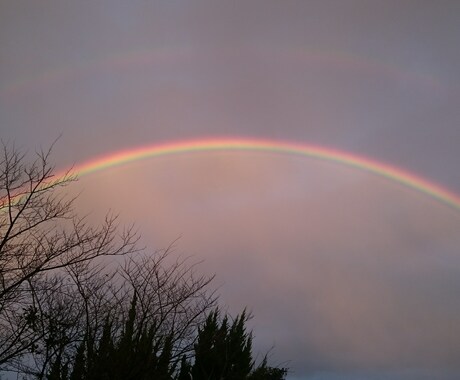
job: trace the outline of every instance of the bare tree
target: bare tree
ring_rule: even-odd
[[[173,348],[172,357],[178,360],[184,355],[192,351],[198,328],[205,320],[207,314],[216,304],[215,292],[210,290],[210,284],[213,278],[198,274],[196,270],[197,263],[190,263],[189,258],[176,258],[172,260],[171,248],[169,248],[153,256],[147,255],[134,258],[127,258],[121,271],[121,275],[124,280],[125,294],[135,294],[137,301],[137,314],[138,320],[137,327],[141,330],[145,327],[155,325],[155,335],[162,337],[171,336]]]
[[[88,224],[86,219],[78,216],[74,209],[74,198],[65,197],[62,190],[76,178],[69,172],[57,177],[50,163],[50,150],[37,152],[32,163],[26,164],[26,156],[13,147],[2,144],[0,162],[0,367],[10,363],[25,353],[33,351],[37,343],[46,336],[45,327],[45,305],[62,308],[63,299],[65,280],[59,272],[65,269],[91,262],[100,257],[107,256],[125,255],[136,251],[137,237],[131,227],[120,231],[116,216],[108,215],[100,226],[94,227]]]
[[[110,328],[113,337],[121,337],[135,306],[137,336],[147,329],[153,338],[161,343],[167,338],[172,350],[171,360],[177,362],[184,356],[192,352],[198,328],[204,321],[207,313],[216,305],[215,293],[207,288],[213,278],[197,274],[196,265],[172,254],[172,248],[147,254],[136,248],[138,237],[131,228],[119,230],[116,217],[108,215],[100,226],[94,227],[76,213],[74,206],[75,198],[66,197],[63,190],[77,178],[69,172],[56,176],[50,162],[50,150],[37,153],[31,164],[26,164],[26,157],[15,149],[3,144],[0,161],[0,370],[14,371],[30,378],[45,379],[55,366],[67,365],[72,368],[77,352],[83,345],[87,360],[91,357],[106,329]],[[122,256],[116,261],[113,256]]]
[[[202,325],[209,311],[216,306],[215,292],[208,289],[213,278],[197,274],[195,270],[196,264],[189,263],[188,259],[178,258],[170,248],[152,254],[142,253],[126,257],[117,265],[107,266],[103,259],[98,265],[94,260],[70,265],[46,280],[47,288],[40,287],[41,292],[34,294],[40,307],[39,314],[34,322],[34,328],[40,332],[40,337],[26,355],[12,363],[12,367],[16,371],[37,379],[43,379],[57,361],[71,369],[75,364],[76,353],[83,343],[86,360],[86,371],[91,369],[91,359],[97,356],[100,342],[106,328],[110,325],[110,336],[117,341],[126,333],[126,325],[133,310],[136,317],[133,325],[132,338],[137,342],[147,330],[152,340],[162,346],[166,339],[170,339],[171,349],[171,367],[177,365],[182,357],[191,355],[197,336],[198,327]]]

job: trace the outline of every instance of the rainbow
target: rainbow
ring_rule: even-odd
[[[151,67],[185,61],[193,58],[196,53],[191,49],[171,47],[152,49],[140,49],[107,56],[102,58],[80,62],[76,64],[50,69],[31,77],[23,77],[6,84],[2,89],[0,86],[0,97],[11,98],[32,91],[38,90],[43,91],[45,87],[59,83],[77,81],[100,72],[113,71],[117,76],[122,71],[144,67]],[[432,91],[442,89],[441,83],[436,77],[407,70],[390,63],[377,60],[370,57],[344,51],[339,51],[319,49],[305,49],[304,47],[292,46],[293,47],[273,48],[268,49],[263,53],[271,57],[275,56],[290,62],[298,62],[304,64],[311,64],[320,67],[328,66],[332,69],[341,68],[351,70],[358,70],[362,73],[366,72],[371,76],[380,76],[387,77],[392,80],[403,81],[408,81],[414,84],[418,83],[425,86]],[[230,48],[221,47],[217,53],[223,55],[234,55],[235,51]],[[245,54],[257,54],[249,45]],[[241,55],[241,49],[237,52]]]
[[[359,169],[384,178],[425,194],[455,209],[460,211],[460,196],[438,185],[405,170],[361,156],[329,148],[289,142],[255,139],[229,138],[216,138],[173,142],[137,148],[121,151],[75,166],[73,172],[78,176],[85,176],[103,170],[136,161],[160,156],[180,154],[188,154],[196,152],[225,151],[249,151],[296,155],[327,161]]]

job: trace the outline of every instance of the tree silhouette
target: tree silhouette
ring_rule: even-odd
[[[154,334],[155,328],[151,326],[139,329],[139,323],[136,319],[136,296],[133,296],[128,318],[120,335],[115,337],[116,332],[111,329],[111,323],[108,319],[103,328],[102,335],[95,341],[90,342],[86,339],[80,344],[74,356],[64,366],[60,357],[56,357],[46,378],[50,380],[98,380],[111,379],[116,380],[171,379],[176,366],[172,356],[172,335],[159,337]],[[73,368],[69,376],[68,374],[69,365]]]
[[[194,351],[194,361],[193,365],[186,363],[185,365],[191,367],[190,372],[192,376],[193,380],[216,379],[234,380],[253,379],[283,379],[286,374],[286,369],[282,368],[268,367],[266,357],[261,365],[256,368],[252,354],[252,333],[246,331],[246,322],[250,319],[245,310],[233,320],[230,325],[229,318],[226,314],[220,322],[219,318],[221,312],[217,309],[209,314],[203,326],[199,329],[197,341]]]
[[[60,191],[76,179],[69,173],[56,177],[49,162],[50,151],[39,152],[32,164],[25,164],[25,156],[4,145],[0,161],[0,370],[15,371],[25,379],[54,380],[116,380],[229,379],[282,379],[286,371],[267,366],[266,360],[256,368],[252,355],[252,334],[246,330],[247,315],[245,311],[234,319],[226,315],[221,318],[214,292],[209,286],[213,277],[198,275],[194,264],[188,259],[174,258],[171,247],[152,253],[144,253],[136,247],[137,237],[132,228],[118,229],[116,217],[108,216],[99,228],[91,226],[73,210],[75,198],[66,199]],[[119,260],[106,260],[121,255]]]
[[[26,157],[13,147],[2,144],[0,155],[0,368],[16,368],[21,364],[17,361],[25,354],[42,350],[41,342],[47,341],[47,347],[57,356],[60,346],[71,337],[60,335],[63,331],[71,332],[61,326],[73,322],[74,315],[60,316],[60,311],[69,300],[65,300],[65,292],[58,292],[67,285],[61,271],[90,262],[105,256],[125,255],[136,251],[135,245],[137,237],[130,228],[123,230],[117,229],[117,217],[108,215],[102,225],[95,227],[89,225],[85,219],[78,216],[74,210],[74,198],[65,198],[60,191],[76,179],[70,172],[56,177],[49,162],[50,150],[38,152],[30,165],[26,161]]]
[[[227,314],[220,321],[218,308],[211,312],[197,332],[197,337],[193,352],[188,357],[184,354],[180,359],[173,355],[173,334],[165,336],[156,336],[154,326],[140,327],[141,322],[136,317],[136,307],[137,299],[135,295],[132,300],[128,318],[120,335],[116,338],[108,320],[104,326],[102,334],[94,346],[88,346],[87,342],[83,342],[78,348],[74,356],[70,361],[63,363],[61,357],[57,356],[51,365],[46,380],[94,380],[98,379],[129,380],[191,380],[213,379],[230,380],[282,380],[286,377],[287,369],[268,366],[266,356],[260,365],[255,366],[252,355],[252,334],[246,331],[245,323],[249,320],[245,310],[230,323]],[[69,377],[69,367],[73,368]]]

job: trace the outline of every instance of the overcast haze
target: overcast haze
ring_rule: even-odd
[[[52,160],[61,169],[121,150],[168,142],[226,136],[287,141],[341,150],[403,169],[460,194],[460,1],[355,1],[349,0],[285,1],[12,1],[0,0],[0,138],[27,151],[48,146],[60,135]],[[460,209],[446,206],[427,195],[349,166],[302,157],[248,151],[244,152],[202,152],[149,159],[87,175],[68,190],[81,193],[78,203],[81,213],[90,212],[96,222],[109,208],[120,214],[122,222],[135,222],[150,250],[164,248],[177,239],[175,251],[204,260],[200,270],[215,274],[222,302],[235,314],[247,306],[252,310],[257,352],[269,350],[272,363],[290,366],[292,379],[327,380],[348,379],[393,380],[460,379]]]

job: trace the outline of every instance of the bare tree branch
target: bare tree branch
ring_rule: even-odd
[[[23,354],[31,351],[44,336],[44,326],[38,327],[36,318],[45,316],[46,312],[43,305],[47,303],[50,308],[51,297],[58,296],[56,289],[56,278],[58,271],[69,267],[91,262],[99,257],[124,255],[136,252],[137,235],[131,226],[120,233],[116,216],[108,215],[101,225],[97,227],[90,226],[85,219],[78,217],[74,209],[74,197],[65,197],[62,190],[77,178],[69,171],[57,177],[50,163],[51,149],[37,152],[35,160],[28,165],[25,161],[26,157],[15,148],[2,143],[0,163],[0,365],[7,363]]]

